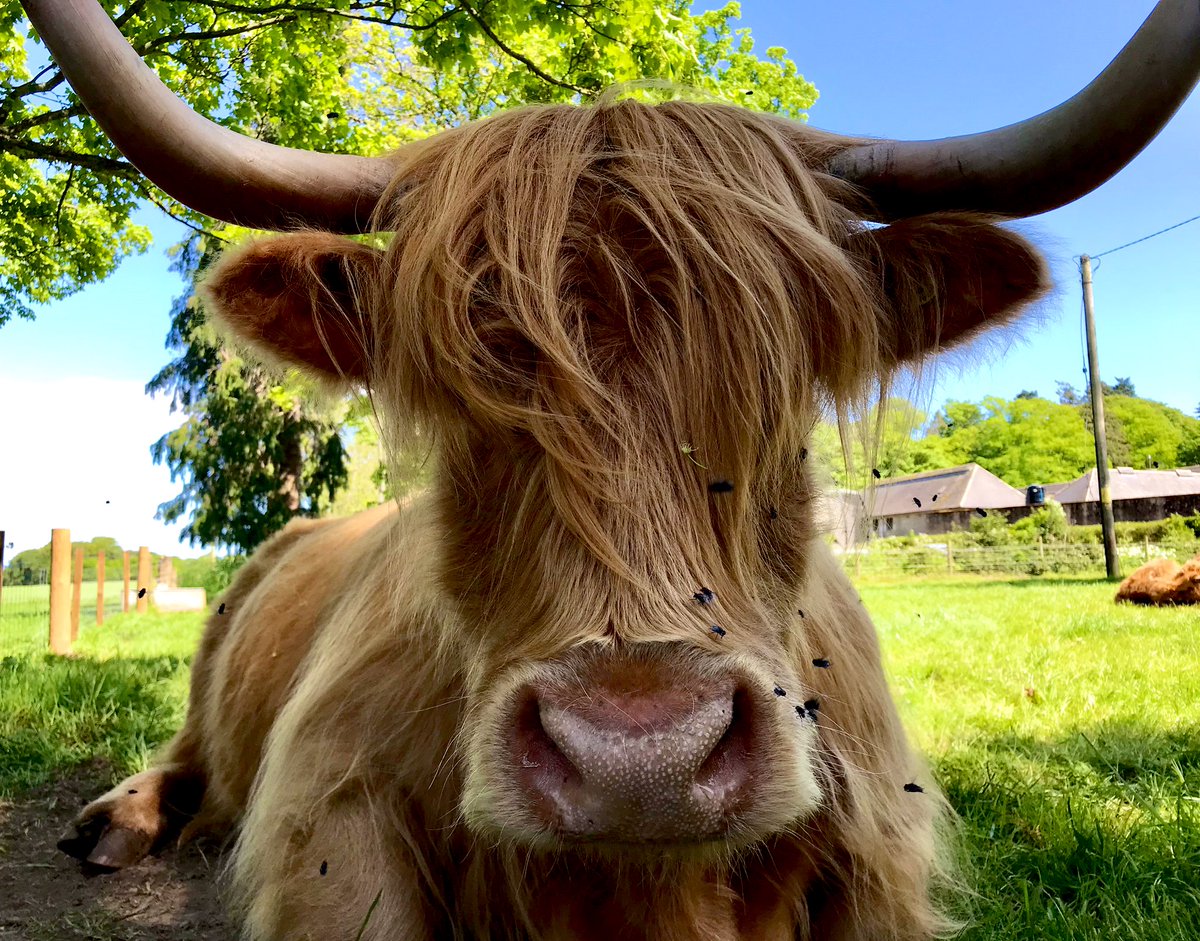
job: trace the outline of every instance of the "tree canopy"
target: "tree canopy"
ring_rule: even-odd
[[[705,95],[802,119],[817,94],[780,48],[756,55],[749,31],[736,28],[737,4],[695,15],[683,0],[667,4],[636,0],[542,4],[513,0],[435,5],[342,0],[322,6],[250,0],[173,3],[133,0],[116,15],[125,33],[165,81],[201,112],[244,133],[291,146],[340,152],[380,153],[439,130],[525,102],[587,101],[614,83],[651,77],[694,88]],[[195,543],[249,550],[296,515],[361,508],[422,478],[425,455],[397,455],[390,481],[381,469],[372,430],[360,406],[316,393],[297,372],[281,376],[223,341],[210,324],[193,285],[204,266],[244,232],[193,214],[136,178],[82,112],[52,67],[28,79],[43,90],[28,97],[19,81],[0,88],[29,115],[8,126],[0,105],[0,158],[25,161],[21,171],[60,191],[62,215],[79,220],[91,192],[74,181],[107,181],[96,237],[114,250],[86,273],[55,267],[53,252],[40,262],[55,277],[38,281],[0,239],[0,299],[7,298],[0,317],[30,313],[23,303],[66,294],[108,273],[120,261],[122,232],[134,241],[128,251],[144,248],[144,235],[128,219],[138,199],[151,199],[197,230],[177,251],[175,265],[187,285],[173,312],[168,344],[174,358],[148,384],[148,391],[168,394],[186,420],[152,446],[154,458],[168,465],[182,492],[158,510],[163,520],[185,519],[184,537]],[[61,220],[49,218],[21,250],[35,253],[44,242],[68,237]],[[16,147],[23,133],[42,142],[41,160]],[[674,92],[632,87],[628,94],[657,96]],[[8,46],[24,56],[18,28]],[[335,499],[349,477],[353,494]]]
[[[817,92],[778,47],[757,56],[748,30],[735,28],[740,8],[732,2],[712,12],[692,13],[690,0],[589,0],[537,3],[526,0],[453,0],[435,5],[418,0],[331,0],[321,3],[231,0],[102,0],[128,40],[165,82],[200,113],[243,133],[282,144],[334,152],[377,154],[434,131],[517,103],[589,99],[611,84],[650,77],[697,88],[709,95],[802,119]],[[147,248],[151,234],[131,218],[135,208],[148,200],[199,229],[210,225],[140,178],[93,122],[31,31],[17,0],[0,0],[0,322],[33,315],[32,305],[66,296],[108,276],[124,258]]]
[[[1030,484],[1071,481],[1095,465],[1090,401],[1060,382],[1058,403],[1024,391],[1011,400],[990,396],[979,402],[949,401],[930,419],[904,399],[892,400],[884,412],[875,452],[859,443],[878,419],[877,411],[867,415],[863,427],[850,429],[853,463],[859,473],[847,475],[834,429],[827,425],[817,430],[818,451],[832,468],[839,485],[857,487],[864,483],[862,469],[879,469],[881,476],[897,476],[974,461],[1019,489]],[[1130,379],[1119,379],[1113,386],[1103,385],[1110,461],[1115,466],[1131,466],[1137,469],[1170,468],[1200,463],[1200,420],[1164,404],[1115,391],[1134,388]]]

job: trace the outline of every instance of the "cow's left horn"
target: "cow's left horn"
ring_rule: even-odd
[[[387,159],[300,151],[248,138],[199,116],[169,90],[145,64],[95,0],[21,0],[27,14],[79,98],[117,147],[143,174],[183,204],[212,217],[253,228],[282,230],[305,225],[346,233],[366,232],[373,208],[393,176]]]
[[[1133,159],[1157,134],[1188,96],[1200,75],[1200,0],[1161,0],[1138,31],[1106,69],[1082,91],[1059,106],[1028,120],[984,133],[931,141],[878,141],[850,148],[830,162],[831,173],[854,183],[870,195],[880,221],[944,210],[973,210],[1017,217],[1034,215],[1071,202],[1103,184]]]

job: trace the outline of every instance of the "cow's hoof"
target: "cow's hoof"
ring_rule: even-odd
[[[95,818],[77,826],[60,838],[57,844],[58,849],[68,855],[83,862],[94,871],[109,872],[129,867],[139,862],[148,855],[152,847],[153,839],[151,835],[143,831],[109,825],[108,821],[102,818]]]

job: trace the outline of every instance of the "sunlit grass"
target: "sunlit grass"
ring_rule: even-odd
[[[881,631],[894,689],[918,746],[929,756],[938,779],[961,816],[978,895],[967,940],[1077,939],[1091,941],[1194,941],[1200,937],[1200,617],[1196,610],[1133,608],[1112,603],[1114,585],[1101,581],[956,582],[862,587],[862,594]]]

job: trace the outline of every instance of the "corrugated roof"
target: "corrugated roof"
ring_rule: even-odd
[[[1138,470],[1126,467],[1119,467],[1109,471],[1110,492],[1114,501],[1134,499],[1200,494],[1200,473],[1190,469]],[[1047,485],[1046,492],[1061,504],[1095,502],[1099,500],[1099,489],[1096,469],[1093,468],[1077,479],[1065,484]]]
[[[899,516],[913,513],[946,512],[982,508],[1005,508],[1025,505],[1025,495],[975,463],[879,481],[868,492],[866,499],[872,517]]]

